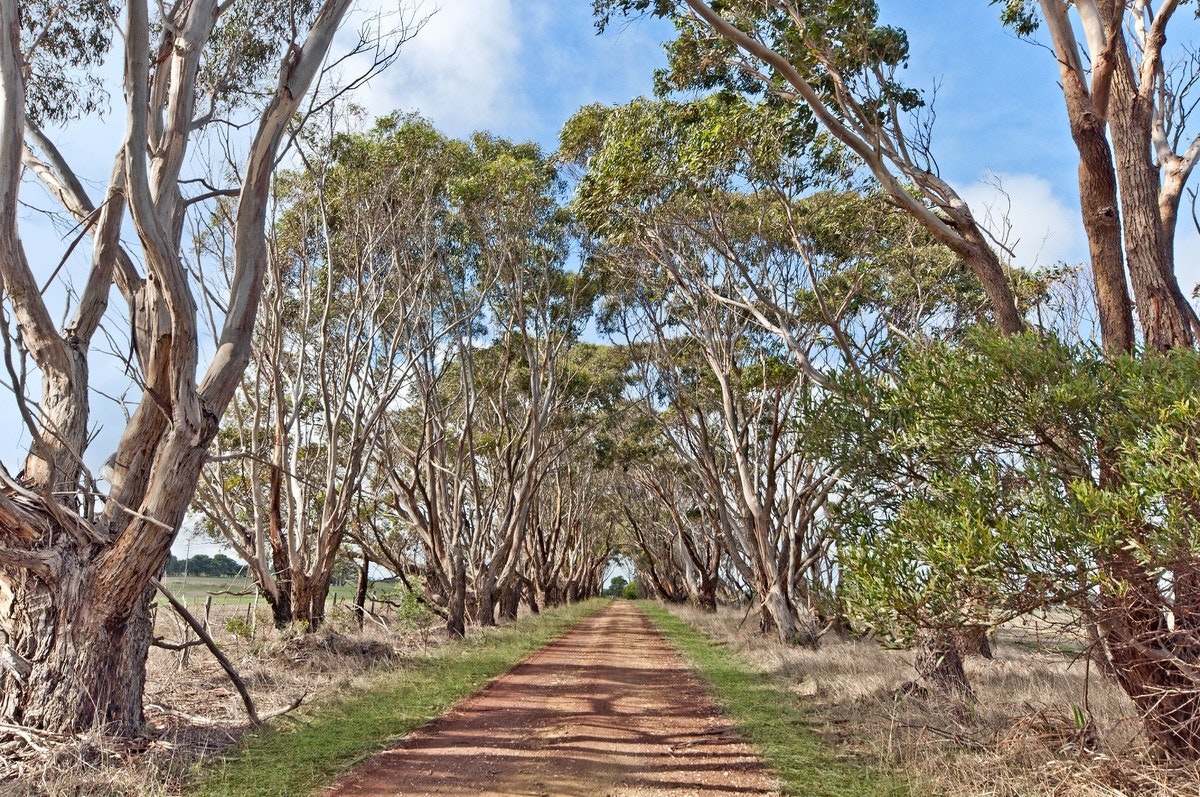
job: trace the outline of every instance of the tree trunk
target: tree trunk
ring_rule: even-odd
[[[699,607],[706,612],[716,612],[717,608],[717,590],[719,583],[719,579],[713,578],[706,573],[702,573],[699,594]]]
[[[359,571],[356,591],[354,603],[354,608],[358,626],[360,631],[363,629],[365,618],[365,602],[369,585],[369,567],[371,563],[369,556],[364,553],[361,567]]]
[[[500,589],[499,614],[501,621],[515,621],[517,618],[521,595],[522,591],[520,581],[514,578]]]
[[[284,541],[282,527],[282,470],[278,463],[283,457],[281,432],[277,428],[276,435],[276,461],[270,465],[269,488],[268,531],[274,574],[275,594],[261,589],[272,609],[275,628],[282,630],[294,621],[292,594],[292,565],[288,548]],[[266,578],[265,574],[259,578]]]
[[[447,625],[447,630],[451,638],[460,639],[465,638],[466,590],[466,570],[464,558],[461,548],[456,546],[452,562],[453,571],[448,598]]]
[[[27,572],[11,583],[0,582],[0,613],[11,618],[10,637],[1,647],[17,665],[0,673],[0,716],[4,721],[56,732],[74,732],[96,727],[109,734],[130,735],[138,733],[143,726],[142,697],[146,672],[146,657],[152,637],[149,604],[154,589],[147,589],[128,611],[96,594],[95,571],[71,566],[61,568],[52,579],[43,579]]]
[[[975,655],[989,660],[993,659],[993,653],[988,634],[988,627],[979,625],[970,625],[965,627],[958,632],[957,639],[961,655],[965,657]]]
[[[1178,347],[1190,347],[1193,342],[1189,308],[1180,290],[1173,266],[1173,242],[1166,240],[1158,202],[1161,185],[1159,169],[1153,158],[1152,128],[1155,109],[1151,98],[1140,95],[1134,68],[1124,41],[1114,48],[1117,64],[1113,76],[1113,89],[1109,121],[1113,135],[1115,163],[1120,186],[1126,256],[1138,314],[1147,347],[1163,350]]]
[[[820,645],[814,629],[801,619],[793,604],[784,593],[782,587],[777,584],[767,592],[764,602],[764,606],[771,621],[778,640],[783,644],[807,647],[815,649]]]
[[[532,580],[525,577],[521,577],[524,598],[530,610],[531,614],[536,615],[540,613],[540,608],[537,595],[537,590],[536,586]]]
[[[964,668],[955,635],[949,632],[937,630],[922,631],[915,653],[914,665],[921,683],[933,695],[969,700],[974,699]]]
[[[331,572],[319,572],[312,576],[295,576],[293,580],[293,600],[294,621],[306,623],[306,631],[311,632],[318,630],[325,620],[325,608],[331,584]]]
[[[1118,682],[1138,707],[1149,740],[1168,756],[1183,760],[1200,759],[1200,680],[1194,675],[1200,663],[1200,653],[1187,625],[1190,606],[1180,604],[1176,595],[1176,614],[1186,625],[1172,629],[1165,614],[1161,594],[1155,581],[1127,550],[1119,550],[1104,564],[1114,586],[1101,595],[1100,624]]]
[[[276,629],[284,629],[294,621],[291,592],[283,590],[283,585],[280,585],[278,598],[265,590],[259,590],[271,608],[273,623]]]
[[[493,577],[485,572],[477,581],[475,599],[475,620],[481,627],[496,626],[495,611],[495,603],[497,586]]]

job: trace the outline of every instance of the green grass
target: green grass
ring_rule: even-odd
[[[272,726],[250,734],[223,758],[207,761],[185,793],[199,797],[307,795],[326,786],[358,762],[389,747],[412,730],[442,714],[457,702],[565,632],[608,602],[595,600],[548,611],[408,660],[394,670],[373,674],[293,716],[275,721]]]
[[[251,577],[221,577],[188,575],[190,576],[167,576],[162,579],[163,584],[178,598],[184,601],[193,612],[203,609],[207,599],[211,597],[214,606],[245,605],[255,603],[255,583]],[[336,594],[340,602],[352,600],[357,586],[350,584],[332,586],[328,597],[331,602]],[[266,601],[260,601],[265,611]]]
[[[693,672],[707,687],[732,720],[736,722],[770,768],[783,782],[786,793],[808,797],[897,797],[913,794],[912,787],[896,776],[867,763],[842,754],[813,730],[814,716],[780,678],[753,670],[734,653],[717,645],[706,636],[655,603],[639,602],[658,628],[685,658]]]

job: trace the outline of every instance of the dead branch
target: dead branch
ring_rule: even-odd
[[[152,584],[169,602],[182,619],[184,619],[218,661],[239,693],[246,708],[251,725],[257,727],[262,724],[262,720],[258,715],[244,682],[204,627],[168,589],[157,578],[152,580]]]
[[[193,640],[180,643],[172,643],[166,642],[162,637],[157,637],[152,640],[152,646],[171,651],[181,651],[199,645],[204,644],[203,640]]]
[[[218,719],[190,714],[156,703],[150,703],[145,707],[152,709],[160,714],[183,720],[198,726],[224,728],[238,727],[241,723],[236,721]],[[289,713],[300,706],[309,693],[306,691],[284,708],[271,712],[260,717],[258,724],[264,723]],[[4,726],[0,726],[1,731]]]

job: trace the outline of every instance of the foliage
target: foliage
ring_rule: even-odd
[[[957,628],[970,624],[990,626],[1035,609],[1066,604],[1093,620],[1101,588],[1119,591],[1101,565],[1122,550],[1131,551],[1147,571],[1158,574],[1164,605],[1171,602],[1174,562],[1181,551],[1193,550],[1198,477],[1195,439],[1200,417],[1195,391],[1200,382],[1200,355],[1187,351],[1105,359],[1096,351],[1068,346],[1051,337],[1030,334],[1009,339],[977,330],[961,341],[911,349],[895,382],[875,385],[870,426],[857,440],[864,447],[845,479],[856,487],[846,491],[834,514],[842,538],[843,591],[854,614],[878,630],[906,643],[919,628]],[[1106,440],[1120,440],[1117,449],[1100,456]]]
[[[622,596],[624,590],[629,583],[623,576],[617,575],[609,583],[603,593],[607,597],[618,597]]]
[[[50,123],[61,124],[104,109],[109,98],[103,82],[96,74],[110,50],[113,31],[111,20],[120,13],[120,4],[107,0],[25,0],[21,5],[21,45],[28,72],[27,97],[27,114],[37,124]]]

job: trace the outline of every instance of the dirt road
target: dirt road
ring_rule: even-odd
[[[702,795],[778,795],[775,782],[655,630],[644,613],[629,601],[616,601],[459,705],[448,714],[406,737],[399,746],[367,762],[326,793],[331,797],[381,797],[385,795],[508,795],[606,797],[690,797]]]

